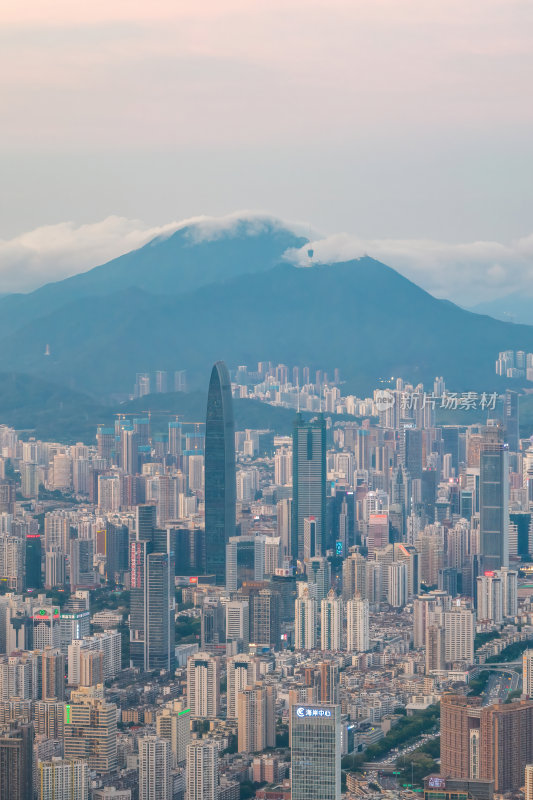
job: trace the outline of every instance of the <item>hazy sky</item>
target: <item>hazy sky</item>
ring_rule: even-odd
[[[102,225],[86,228],[111,216],[143,222],[122,224],[144,230],[197,214],[226,214],[240,208],[264,210],[284,218],[308,221],[325,235],[344,232],[360,241],[424,240],[451,245],[484,241],[508,250],[532,234],[533,180],[533,2],[527,0],[273,0],[125,1],[26,0],[22,3],[3,3],[0,13],[0,293],[13,287],[2,284],[7,252],[44,225],[61,250],[61,232],[83,230],[97,252]]]

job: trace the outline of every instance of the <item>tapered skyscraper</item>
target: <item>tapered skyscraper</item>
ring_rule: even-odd
[[[225,362],[217,362],[213,367],[210,380],[207,405],[205,448],[205,562],[207,574],[215,574],[217,583],[225,584],[225,572],[226,546],[230,537],[235,535],[236,515],[235,437],[230,377]]]

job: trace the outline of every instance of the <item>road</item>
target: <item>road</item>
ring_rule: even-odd
[[[513,692],[520,687],[520,677],[513,669],[500,669],[491,673],[484,695],[483,705],[490,705],[499,702],[505,702],[510,692]]]
[[[363,765],[364,769],[373,771],[374,772],[383,769],[392,769],[397,761],[403,757],[404,757],[428,742],[440,737],[440,731],[428,734],[424,734],[418,738],[415,742],[401,749],[390,752],[387,758],[379,762],[367,762]]]

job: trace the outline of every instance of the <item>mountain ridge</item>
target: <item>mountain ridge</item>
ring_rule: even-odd
[[[431,385],[435,375],[444,375],[448,385],[459,391],[486,391],[505,386],[505,381],[494,374],[494,362],[500,349],[520,349],[533,352],[533,327],[507,323],[460,308],[449,301],[436,298],[392,268],[368,256],[324,265],[309,258],[305,267],[294,252],[309,242],[273,220],[250,221],[233,220],[231,229],[185,228],[155,239],[140,248],[82,274],[43,287],[28,295],[9,295],[0,299],[0,371],[21,371],[106,401],[111,395],[131,393],[136,373],[187,369],[191,388],[204,388],[213,362],[224,358],[231,368],[244,363],[253,369],[259,360],[331,371],[338,366],[347,392],[369,393],[381,379],[393,376]]]

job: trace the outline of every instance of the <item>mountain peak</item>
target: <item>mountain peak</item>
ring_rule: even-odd
[[[254,238],[260,236],[274,236],[278,235],[294,237],[306,243],[312,232],[310,226],[304,223],[297,223],[287,222],[273,215],[263,212],[246,211],[244,210],[217,217],[211,216],[203,216],[193,217],[182,221],[173,228],[151,240],[145,247],[151,247],[175,237],[187,241],[191,245],[225,239]]]

